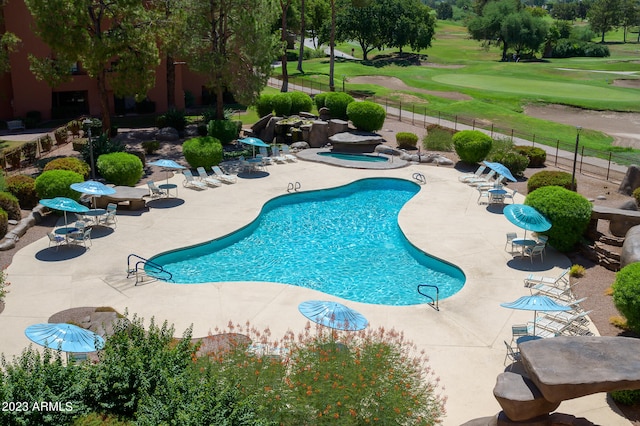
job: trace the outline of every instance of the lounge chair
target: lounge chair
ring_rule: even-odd
[[[280,153],[279,149],[277,145],[273,145],[275,146],[272,146],[272,155],[271,157],[275,163],[286,163],[286,160],[284,156],[280,154]]]
[[[231,184],[232,183],[236,183],[238,179],[234,176],[226,174],[221,170],[219,166],[212,166],[212,170],[216,178],[223,182]]]
[[[205,183],[206,184],[211,186],[216,187],[220,186],[221,184],[220,180],[208,175],[204,167],[198,167],[197,170],[199,177],[200,181]]]
[[[459,176],[459,181],[463,182],[467,183],[466,182],[470,180],[479,178],[487,167],[488,166],[482,165],[480,165],[477,170],[473,173],[465,174],[461,176]]]
[[[496,172],[492,170],[485,176],[483,176],[465,181],[468,185],[473,186],[477,186],[483,184],[488,184],[493,185],[492,180],[496,174]]]
[[[185,179],[183,182],[183,186],[189,188],[193,188],[202,190],[207,188],[207,185],[203,183],[196,180],[193,175],[191,171],[187,169],[183,170],[183,172]]]
[[[273,164],[273,160],[269,155],[266,147],[259,147],[259,155],[261,156],[263,163],[264,164],[268,165]]]
[[[573,293],[573,287],[579,283],[575,282],[565,287],[558,287],[551,285],[542,284],[538,284],[530,288],[531,294],[538,294],[545,295],[558,300],[566,302],[570,302],[575,300]]]
[[[576,314],[565,320],[555,319],[544,316],[537,317],[535,320],[536,335],[542,337],[553,337],[561,335],[575,336],[576,335],[592,335],[588,328],[578,320],[587,316],[591,311]]]
[[[296,162],[298,158],[294,155],[293,155],[289,148],[289,146],[285,144],[283,144],[281,148],[282,152],[282,156],[284,156],[285,160],[292,162]]]
[[[150,194],[149,194],[151,198],[166,197],[168,194],[164,191],[159,188],[155,185],[155,182],[150,180],[150,181],[146,182],[149,188]]]
[[[558,277],[551,277],[539,276],[531,274],[524,279],[524,285],[527,287],[532,287],[536,285],[541,284],[549,285],[559,287],[566,287],[569,283],[569,276],[570,268],[566,268]]]

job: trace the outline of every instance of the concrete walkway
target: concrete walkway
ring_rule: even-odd
[[[396,328],[425,351],[447,397],[445,425],[458,425],[474,418],[496,415],[500,408],[492,393],[497,376],[504,368],[505,350],[503,340],[511,340],[511,325],[533,319],[532,313],[501,308],[499,304],[529,294],[522,281],[529,271],[554,276],[570,265],[568,259],[550,249],[543,262],[515,259],[504,250],[506,232],[519,231],[504,218],[499,209],[476,204],[477,192],[458,181],[459,172],[452,168],[416,165],[390,170],[348,169],[311,162],[299,162],[269,166],[267,176],[251,179],[239,178],[238,183],[199,191],[182,188],[182,175],[175,175],[170,181],[179,185],[179,199],[154,201],[147,212],[118,212],[116,230],[96,232],[90,249],[63,247],[55,251],[44,238],[19,251],[8,269],[9,291],[5,310],[0,316],[0,350],[7,356],[18,354],[30,343],[23,333],[27,326],[46,321],[54,313],[74,307],[89,306],[107,306],[141,316],[175,324],[178,336],[193,323],[193,336],[202,337],[217,326],[223,327],[231,320],[235,323],[249,322],[259,328],[270,327],[275,339],[290,329],[297,333],[303,330],[307,321],[297,310],[298,303],[310,299],[337,299],[329,295],[291,285],[249,282],[184,285],[150,281],[134,287],[134,280],[126,278],[127,256],[132,253],[148,258],[158,253],[213,239],[234,231],[257,217],[263,204],[273,197],[285,194],[289,182],[300,182],[303,191],[343,185],[361,178],[383,176],[411,179],[414,172],[422,173],[428,182],[399,214],[399,223],[406,236],[419,248],[461,267],[468,280],[460,293],[440,302],[439,312],[426,305],[395,307],[342,301],[368,317],[371,327]],[[628,425],[628,421],[612,410],[603,393],[562,403],[559,411],[611,426]],[[395,273],[392,259],[371,259],[371,267],[384,267]],[[522,202],[524,197],[517,195],[516,202]]]

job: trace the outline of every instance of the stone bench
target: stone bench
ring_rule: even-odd
[[[619,237],[624,237],[631,228],[640,224],[640,211],[627,210],[595,205],[592,210],[591,217],[590,229],[597,229],[597,222],[601,219],[609,221],[609,229],[612,235]]]
[[[374,152],[377,145],[379,145],[385,141],[383,137],[373,133],[353,131],[349,132],[341,132],[328,137],[333,147],[332,152],[357,153],[370,153]]]
[[[25,126],[23,122],[20,120],[9,120],[11,121],[7,121],[7,130],[12,131],[25,130]]]
[[[130,210],[143,210],[146,206],[146,202],[145,197],[149,197],[149,190],[142,188],[136,188],[125,186],[115,186],[116,194],[104,195],[96,198],[96,205],[100,208],[105,208],[110,203],[114,203],[124,207]]]

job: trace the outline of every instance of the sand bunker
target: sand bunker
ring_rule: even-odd
[[[472,100],[470,96],[457,92],[439,91],[435,91],[416,88],[406,85],[403,81],[395,77],[381,76],[361,76],[359,77],[354,77],[349,79],[349,83],[360,84],[371,84],[381,86],[395,90],[403,90],[417,92],[454,100]]]

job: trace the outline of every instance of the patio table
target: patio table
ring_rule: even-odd
[[[175,184],[170,184],[164,183],[166,184],[162,184],[158,185],[158,188],[166,192],[167,197],[171,196],[171,190],[175,190],[175,198],[177,198],[178,194],[178,186]]]
[[[92,225],[96,225],[100,222],[100,217],[106,215],[106,209],[102,209],[101,208],[97,209],[91,209],[82,215],[87,216],[91,219]]]
[[[537,244],[537,241],[532,239],[516,238],[511,241],[513,245],[521,248],[521,257],[522,257],[526,256],[524,252],[527,247],[529,247],[533,246]]]

